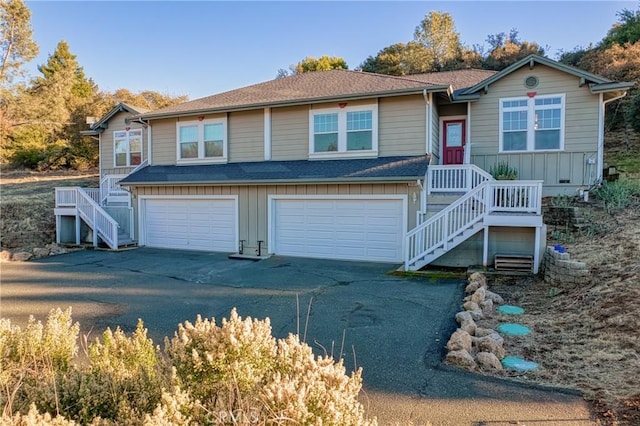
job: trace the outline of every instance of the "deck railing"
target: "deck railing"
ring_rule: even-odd
[[[465,164],[461,165],[439,165],[429,166],[428,170],[427,185],[427,193],[440,192],[468,192],[479,185],[483,182],[493,179],[489,173],[472,164]]]
[[[112,174],[103,176],[100,183],[100,204],[104,204],[107,198],[110,194],[117,193],[127,193],[119,186],[119,181],[126,177],[126,174],[122,174],[114,175]]]
[[[96,246],[98,235],[115,251],[118,247],[118,224],[94,199],[85,189],[78,187],[70,187],[66,188],[55,188],[56,207],[75,207],[82,218],[94,231],[93,236],[93,242]]]
[[[498,212],[523,213],[530,213],[541,214],[542,185],[543,181],[506,181],[503,180],[499,181],[489,181],[489,187],[487,204],[489,213]]]
[[[449,245],[455,237],[460,235],[483,219],[486,212],[486,201],[488,190],[488,182],[484,182],[451,204],[441,211],[407,233],[405,239],[405,269],[409,270],[413,264],[431,254],[439,248],[449,250]]]

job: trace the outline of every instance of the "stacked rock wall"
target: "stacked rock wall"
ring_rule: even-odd
[[[540,272],[543,277],[545,282],[557,285],[580,283],[586,281],[590,275],[590,273],[585,263],[579,261],[571,260],[569,253],[564,252],[560,249],[551,246],[546,249],[543,259]]]

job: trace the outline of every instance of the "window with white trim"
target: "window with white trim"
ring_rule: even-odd
[[[310,157],[354,156],[376,156],[378,147],[377,132],[377,105],[361,105],[349,107],[320,109],[310,110],[310,124],[309,145]]]
[[[500,99],[500,152],[552,151],[564,150],[564,132],[565,94],[558,95],[543,95],[531,97],[507,98]]]
[[[178,162],[225,162],[227,159],[227,126],[226,119],[208,119],[206,120],[190,121],[177,123],[177,158]]]
[[[114,141],[114,165],[117,167],[122,167],[135,166],[140,164],[142,159],[142,144],[143,136],[142,129],[130,129],[128,130],[114,131],[113,135]]]

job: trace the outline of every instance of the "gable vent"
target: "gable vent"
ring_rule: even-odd
[[[537,87],[539,83],[539,81],[538,77],[534,76],[530,76],[526,78],[524,82],[525,87],[531,89]]]

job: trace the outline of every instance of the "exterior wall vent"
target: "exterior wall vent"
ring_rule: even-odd
[[[526,88],[531,89],[537,87],[539,83],[539,78],[535,76],[530,76],[525,79],[524,84]]]

